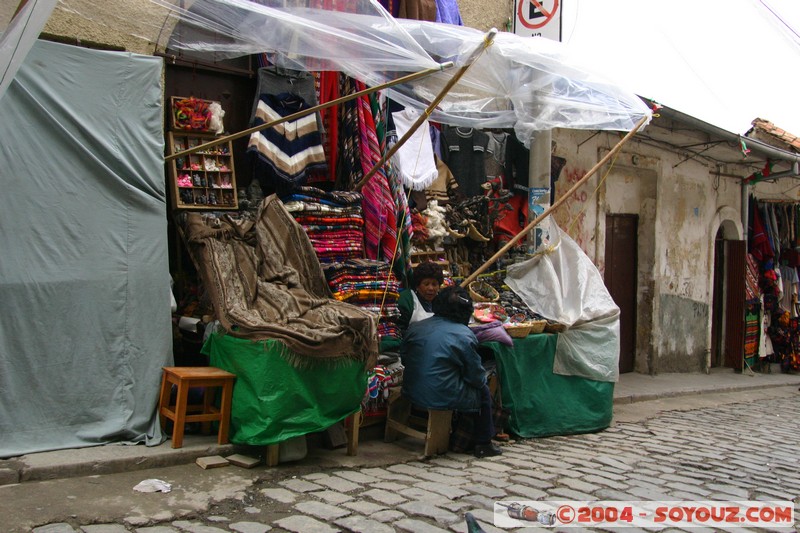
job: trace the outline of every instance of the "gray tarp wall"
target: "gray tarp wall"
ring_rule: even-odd
[[[0,309],[0,458],[40,451],[96,445],[114,441],[160,443],[162,438],[155,414],[162,366],[172,364],[162,120],[161,59],[131,54],[99,51],[40,41],[33,48],[0,102]]]

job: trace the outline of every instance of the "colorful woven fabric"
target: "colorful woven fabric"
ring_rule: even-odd
[[[310,169],[324,169],[327,165],[315,115],[311,114],[294,121],[289,121],[251,134],[248,146],[248,153],[257,155],[255,168],[256,176],[263,184],[269,187],[291,186],[301,182]],[[309,107],[301,97],[287,93],[276,95],[262,94],[259,98],[254,125],[258,125],[274,121]]]
[[[285,195],[283,199],[286,208],[305,231],[321,263],[345,261],[349,259],[363,257],[364,243],[363,217],[361,205],[362,195],[354,192],[338,191],[331,192],[308,186],[302,186],[294,189],[291,194]]]
[[[744,348],[744,354],[745,358],[756,356],[758,353],[760,337],[760,313],[757,306],[753,306],[746,310],[745,317]]]
[[[355,186],[363,176],[363,172],[360,158],[361,154],[358,125],[358,103],[352,100],[340,104],[338,116],[339,132],[337,149],[339,154],[337,162],[336,188],[342,190],[353,190]],[[348,76],[342,75],[339,79],[339,95],[344,96],[352,94],[356,91],[354,80]]]
[[[368,259],[357,259],[343,262],[323,264],[323,271],[332,293],[335,299],[358,305],[361,309],[378,314],[384,322],[392,326],[384,326],[378,334],[381,339],[385,336],[394,337],[398,331],[394,325],[400,314],[397,302],[401,285],[392,272],[388,262]]]
[[[367,257],[375,259],[381,257],[390,261],[394,256],[397,244],[397,219],[393,199],[383,167],[378,167],[376,172],[362,187],[365,228],[365,252]],[[358,98],[357,116],[361,155],[362,170],[365,175],[373,169],[381,159],[381,147],[378,139],[372,107],[367,95]],[[356,80],[356,90],[366,90],[366,85]]]
[[[747,254],[746,259],[746,299],[747,301],[758,299],[759,295],[758,279],[759,273],[759,269],[755,257],[751,254]]]

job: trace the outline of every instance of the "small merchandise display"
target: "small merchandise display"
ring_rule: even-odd
[[[173,96],[171,100],[171,128],[175,130],[195,132],[209,132],[217,134],[223,133],[222,121],[225,113],[219,102],[191,97]]]
[[[171,160],[168,164],[171,184],[173,209],[208,209],[215,210],[238,209],[238,204],[234,164],[231,142],[223,142],[208,149]],[[175,132],[168,132],[168,149],[172,155],[214,140],[214,135],[206,134]]]

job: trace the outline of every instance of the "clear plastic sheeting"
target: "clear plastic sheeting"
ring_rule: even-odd
[[[573,68],[565,47],[561,43],[541,38],[528,38],[509,33],[500,32],[430,117],[432,121],[481,129],[494,128],[514,128],[518,138],[527,145],[534,132],[553,128],[631,130],[642,117],[651,115],[650,109],[635,94],[623,91],[599,75]],[[460,67],[484,39],[484,33],[467,27],[416,21],[400,20],[401,25],[436,61],[452,61]],[[392,89],[392,96],[406,105],[420,107],[433,98],[453,74],[444,72]]]
[[[554,360],[553,372],[557,374],[576,376],[599,381],[616,382],[619,376],[618,367],[620,345],[619,338],[619,310],[604,284],[601,274],[582,249],[548,216],[541,226],[545,236],[555,236],[554,242],[545,238],[537,254],[525,262],[509,266],[505,282],[523,301],[531,310],[547,318],[567,325],[568,329],[559,335]]]
[[[156,51],[175,53],[185,58],[222,60],[252,54],[267,53],[271,62],[280,66],[300,70],[334,70],[344,72],[371,85],[407,73],[440,67],[400,26],[398,22],[375,1],[367,0],[255,0],[149,0],[143,3],[143,8],[162,15],[131,21],[129,14],[116,21],[110,4],[127,3],[123,0],[104,0],[102,11],[96,12],[88,0],[59,0],[58,8],[112,28],[121,28],[155,43]],[[120,14],[128,6],[121,6]]]
[[[300,70],[338,70],[374,86],[413,72],[437,68],[442,62],[453,61],[457,67],[467,64],[486,36],[483,32],[462,26],[392,18],[375,0],[194,0],[137,0],[151,11],[144,16],[131,16],[131,3],[120,0],[59,0],[58,9],[153,42],[156,50],[196,59],[214,60],[264,52],[277,65]],[[573,67],[563,44],[540,38],[529,38],[501,32],[433,112],[429,119],[445,124],[479,128],[514,128],[519,139],[527,144],[535,131],[555,128],[629,130],[650,111],[636,95],[621,90],[602,76]],[[448,69],[425,78],[395,87],[390,94],[402,103],[422,111],[453,77],[455,70]]]

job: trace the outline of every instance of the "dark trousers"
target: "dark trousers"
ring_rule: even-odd
[[[480,410],[474,414],[474,439],[477,444],[489,444],[491,440],[495,435],[495,430],[493,416],[493,403],[490,391],[488,385],[484,385],[481,394],[481,405]]]

